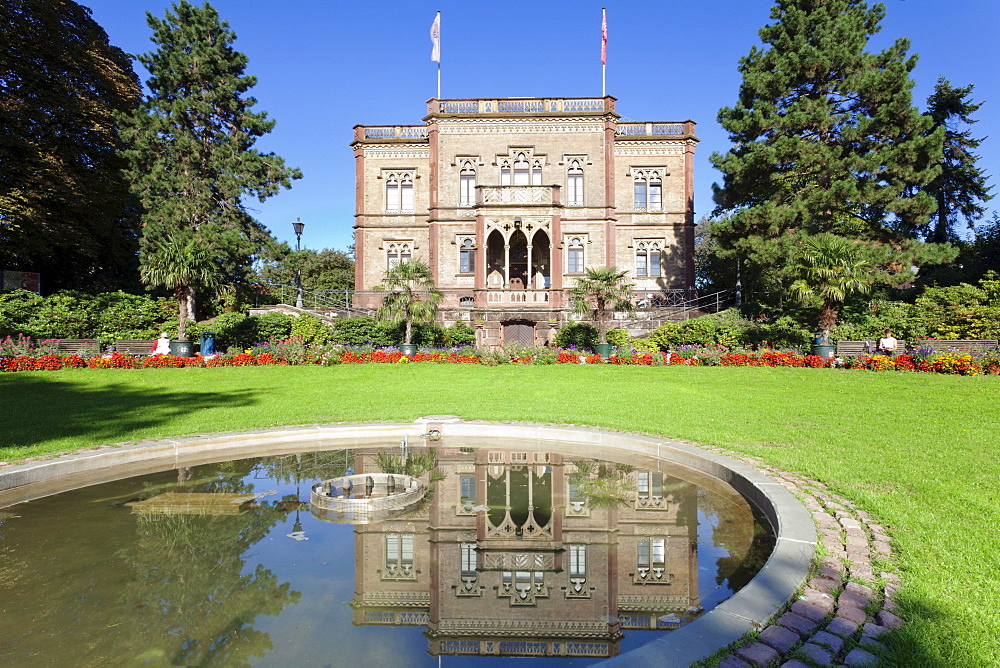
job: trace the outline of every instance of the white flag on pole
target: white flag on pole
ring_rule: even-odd
[[[431,60],[440,63],[440,12],[438,12],[430,30],[430,35],[432,42],[432,47]]]

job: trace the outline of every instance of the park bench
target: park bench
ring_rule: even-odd
[[[956,351],[959,352],[971,352],[989,349],[996,350],[999,344],[998,340],[927,340],[919,342],[919,346],[923,348],[931,348],[936,352]]]
[[[836,357],[840,358],[855,357],[866,354],[876,354],[878,342],[874,340],[867,341],[841,341],[836,344]],[[906,346],[904,340],[897,340],[897,344],[896,353],[906,353]]]
[[[143,355],[149,355],[156,340],[150,339],[148,340],[117,340],[115,343],[115,351],[121,354],[138,356]]]
[[[54,344],[56,351],[62,354],[75,354],[84,357],[88,357],[98,355],[101,349],[99,340],[95,339],[59,339]]]

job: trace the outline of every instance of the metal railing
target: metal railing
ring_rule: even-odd
[[[688,297],[681,291],[672,291],[665,293],[659,293],[652,295],[652,299],[642,298],[636,300],[636,307],[642,309],[648,309],[634,315],[636,320],[679,319],[686,320],[707,313],[716,313],[735,304],[735,293],[731,290],[723,290],[711,294]]]
[[[327,309],[341,311],[350,316],[370,316],[374,314],[374,309],[354,305],[354,289],[332,290],[312,290],[302,289],[302,304],[305,309]],[[289,305],[295,303],[298,291],[297,285],[268,285],[265,290],[280,303]]]

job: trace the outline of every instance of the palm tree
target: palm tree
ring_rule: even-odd
[[[151,242],[140,256],[140,277],[145,284],[151,287],[162,287],[174,291],[179,303],[179,321],[178,340],[186,341],[186,324],[188,319],[195,319],[195,291],[197,287],[216,287],[220,281],[214,254],[208,246],[195,236],[189,237],[185,240],[176,235],[170,235]]]
[[[872,286],[874,269],[870,249],[862,243],[832,234],[824,233],[807,238],[799,253],[795,267],[800,277],[789,287],[790,295],[800,302],[807,303],[818,298],[822,303],[819,320],[819,328],[822,334],[820,342],[828,342],[830,331],[836,324],[841,307],[850,295],[867,293]]]
[[[577,279],[575,287],[570,290],[570,297],[575,313],[591,317],[597,324],[600,342],[606,344],[606,324],[609,314],[619,311],[630,313],[635,309],[630,299],[633,285],[627,281],[628,270],[620,270],[616,267],[606,267],[592,268],[588,267],[585,271],[585,276]]]
[[[430,324],[434,322],[437,305],[443,295],[435,287],[429,266],[418,261],[406,261],[398,264],[388,270],[383,278],[382,284],[374,289],[385,293],[381,307],[376,311],[376,317],[380,320],[394,323],[405,322],[404,344],[411,345],[413,323]]]

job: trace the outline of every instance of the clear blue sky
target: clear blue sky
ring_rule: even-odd
[[[607,93],[618,98],[618,113],[634,121],[695,120],[700,138],[695,172],[697,217],[712,212],[711,185],[720,178],[708,161],[709,154],[729,150],[728,138],[715,121],[719,108],[735,103],[740,79],[736,64],[759,39],[756,31],[769,21],[769,0],[666,0],[662,2],[599,0],[423,1],[346,2],[341,0],[216,0],[212,3],[237,34],[236,48],[250,56],[248,71],[260,80],[252,93],[278,126],[257,146],[276,153],[303,171],[305,177],[263,204],[253,202],[257,217],[280,239],[295,243],[291,223],[299,216],[305,224],[304,247],[345,249],[353,242],[354,160],[349,145],[354,124],[419,124],[426,113],[426,100],[436,95],[436,64],[430,61],[429,29],[437,10],[442,12],[442,98],[595,96],[601,93],[600,33],[601,7],[608,7]],[[914,73],[914,101],[921,110],[940,74],[956,85],[975,84],[974,100],[987,102],[976,115],[975,135],[988,137],[978,152],[993,184],[1000,175],[1000,82],[996,36],[1000,31],[1000,0],[886,0],[888,14],[869,48],[882,49],[898,37],[908,37],[919,61]],[[145,12],[163,16],[169,3],[164,0],[80,0],[106,30],[113,44],[134,55],[152,50]],[[136,69],[143,81],[149,77],[137,62]],[[989,208],[1000,210],[1000,195]]]

